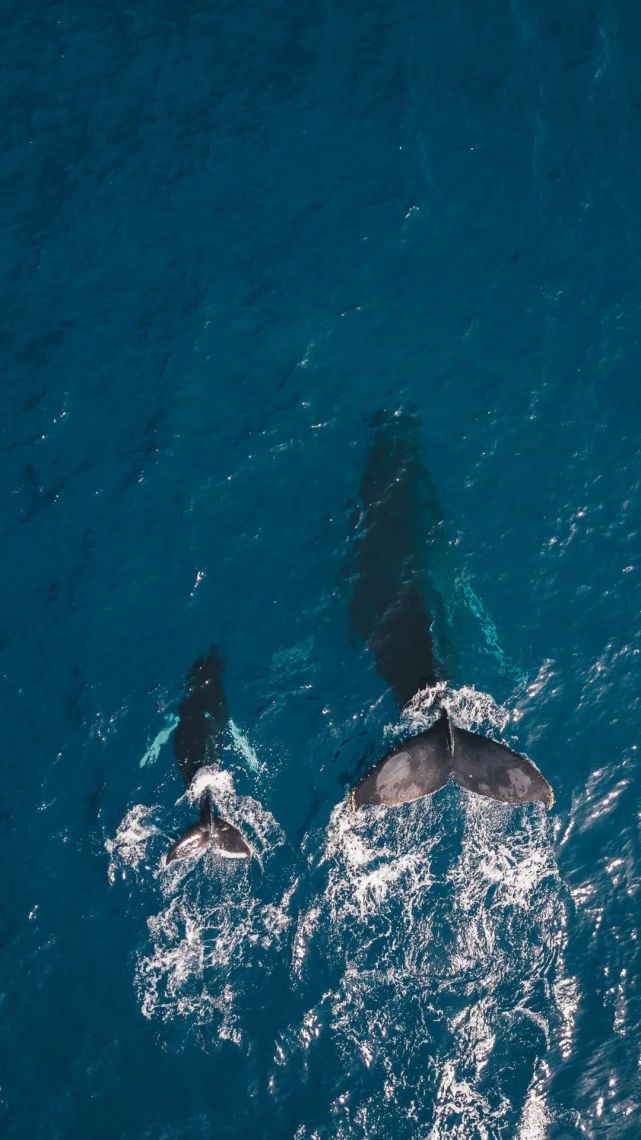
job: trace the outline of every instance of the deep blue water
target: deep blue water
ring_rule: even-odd
[[[641,1135],[641,986],[639,825],[641,365],[641,13],[633,2],[350,3],[66,3],[4,6],[2,197],[2,726],[1,1091],[4,1137],[110,1140],[246,1137],[567,1140]],[[398,811],[347,815],[343,792],[402,728],[367,651],[349,634],[345,569],[370,415],[380,406],[417,406],[428,467],[453,539],[441,588],[462,615],[449,699],[461,722],[500,732],[537,761],[556,789],[555,809],[501,807],[451,789]],[[147,748],[171,722],[190,663],[214,641],[225,655],[227,698],[245,744],[225,752],[220,796],[250,830],[263,867],[202,862],[172,874],[159,866],[170,841],[191,818],[169,743],[141,767]]]

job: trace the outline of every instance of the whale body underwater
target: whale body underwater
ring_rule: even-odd
[[[437,660],[432,635],[435,618],[427,609],[427,558],[444,525],[427,472],[422,465],[418,419],[411,411],[379,412],[372,420],[368,455],[360,489],[361,514],[354,545],[354,584],[349,607],[353,631],[367,643],[375,659],[378,672],[388,685],[401,709],[420,691],[447,679]],[[436,723],[389,752],[354,786],[348,797],[354,810],[366,804],[398,805],[434,793],[452,779],[464,789],[507,803],[540,802],[551,808],[554,799],[552,789],[535,764],[499,742],[455,726],[444,707]],[[431,596],[435,609],[440,608],[437,594]]]
[[[428,609],[427,557],[444,524],[422,462],[418,419],[412,411],[379,412],[373,417],[367,458],[359,493],[360,511],[352,551],[352,590],[348,607],[352,631],[368,645],[380,674],[402,710],[418,692],[446,679],[438,661],[431,632],[437,616]],[[550,785],[532,761],[502,743],[456,726],[444,706],[433,726],[396,746],[363,775],[347,795],[353,811],[367,805],[396,806],[433,794],[452,780],[465,790],[509,804],[537,802],[551,808],[554,798]],[[173,739],[174,753],[188,789],[200,768],[216,761],[230,719],[223,684],[223,662],[215,648],[204,658],[196,661],[188,677],[188,693],[180,704]],[[201,799],[199,820],[179,838],[166,856],[167,862],[199,855],[208,849],[227,858],[248,859],[253,851],[241,832],[216,814],[209,790]],[[439,610],[438,596],[431,596],[432,608]]]
[[[190,788],[200,769],[216,760],[229,722],[229,713],[223,683],[223,662],[216,649],[212,648],[206,657],[195,662],[188,678],[188,692],[178,708],[178,721],[173,736],[173,747],[186,787]],[[209,850],[227,858],[242,859],[250,857],[253,851],[240,831],[215,813],[210,793],[207,789],[200,799],[200,818],[178,840],[166,855],[166,862],[197,856]]]

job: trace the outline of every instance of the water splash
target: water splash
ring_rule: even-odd
[[[284,842],[284,833],[272,815],[257,800],[237,794],[231,774],[212,768],[202,769],[178,804],[197,805],[205,792],[209,792],[222,816],[246,834],[258,858],[242,865],[219,859],[209,850],[200,859],[165,863],[164,857],[171,837],[176,831],[174,813],[159,807],[135,805],[123,819],[114,837],[104,844],[110,855],[109,876],[111,883],[133,869],[140,886],[153,889],[162,902],[158,911],[147,918],[149,941],[137,954],[134,982],[143,1016],[166,1022],[183,1017],[191,1027],[209,1024],[218,1038],[239,1043],[251,1032],[252,1010],[246,994],[246,972],[259,968],[268,970],[279,955],[283,938],[291,925],[290,905],[296,882],[290,879],[277,902],[265,895],[272,893],[254,868],[256,860],[261,866],[273,851]]]
[[[308,862],[318,885],[298,922],[292,944],[292,970],[301,987],[309,986],[321,957],[327,962],[328,985],[306,1016],[325,1028],[352,1075],[367,1070],[371,1077],[361,1090],[354,1076],[335,1135],[376,1136],[400,1127],[408,1136],[442,1138],[493,1137],[518,1127],[520,1140],[542,1140],[550,1113],[544,1082],[535,1079],[541,1054],[572,1038],[577,983],[566,972],[567,921],[566,890],[559,876],[546,813],[537,805],[507,806],[450,788],[392,811],[379,807],[351,814],[343,804],[333,810],[323,843],[316,834],[307,838]],[[504,733],[512,720],[510,711],[482,692],[439,685],[418,695],[393,731],[427,728],[443,703],[461,727]],[[311,1046],[302,1023],[297,1047],[305,1053]],[[371,1095],[372,1077],[383,1095]]]
[[[164,833],[154,821],[161,811],[157,806],[148,806],[137,803],[125,816],[119,825],[115,837],[105,840],[105,848],[109,855],[108,878],[113,884],[118,877],[125,879],[129,870],[137,871],[146,859],[149,842]]]
[[[282,947],[283,939],[291,925],[290,904],[295,882],[289,885],[278,902],[265,902],[254,894],[247,869],[235,867],[207,855],[206,874],[180,873],[162,886],[168,905],[147,920],[151,946],[148,952],[139,954],[134,976],[142,1015],[162,1021],[186,1018],[191,1025],[211,1025],[219,1039],[241,1043],[244,1037],[252,1035],[252,1007],[247,976],[256,970],[267,971]]]
[[[258,858],[262,860],[262,853],[271,850],[285,841],[284,833],[272,815],[262,805],[258,800],[248,796],[240,796],[236,793],[233,777],[231,773],[212,766],[200,768],[189,788],[178,801],[178,805],[188,803],[198,807],[204,794],[209,794],[218,814],[236,827],[248,838]]]
[[[552,1119],[548,1108],[544,1083],[541,1075],[537,1074],[533,1079],[527,1093],[516,1136],[516,1140],[547,1140]]]
[[[442,707],[446,708],[455,723],[471,731],[478,731],[483,727],[499,735],[504,734],[512,720],[517,719],[506,706],[499,704],[490,694],[471,686],[453,688],[445,682],[421,689],[404,708],[399,724],[386,727],[386,734],[393,735],[411,728],[413,732],[425,731],[436,720]]]

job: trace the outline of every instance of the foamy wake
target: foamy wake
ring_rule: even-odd
[[[197,804],[202,794],[209,789],[218,813],[241,830],[250,843],[258,859],[249,862],[224,860],[209,852],[200,859],[165,864],[164,855],[179,830],[189,822],[189,815],[177,826],[174,811],[142,805],[133,806],[122,821],[114,838],[105,843],[110,856],[109,880],[133,876],[139,887],[152,887],[162,902],[161,908],[147,919],[149,942],[138,954],[134,980],[143,1015],[168,1021],[178,1017],[187,1018],[192,1025],[212,1025],[219,1038],[240,1043],[252,1020],[245,990],[248,973],[258,968],[268,970],[291,924],[290,905],[296,882],[290,881],[277,902],[260,897],[268,893],[260,867],[274,849],[284,842],[284,834],[273,817],[257,800],[236,794],[231,773],[205,768],[180,802]]]
[[[138,956],[135,981],[142,1012],[148,1018],[155,1017],[165,1021],[184,1016],[197,1025],[213,1025],[219,1038],[241,1043],[245,1035],[252,1032],[253,1008],[247,986],[249,973],[259,969],[263,981],[291,925],[290,903],[295,883],[290,884],[278,902],[265,902],[253,893],[246,872],[239,874],[236,868],[218,861],[216,866],[208,867],[206,877],[193,875],[181,883],[179,891],[161,912],[147,920],[151,944],[151,950]]]
[[[294,913],[295,867],[280,889],[252,863],[231,863],[207,854],[202,861],[162,865],[162,856],[179,829],[173,812],[137,805],[127,815],[108,845],[111,881],[125,876],[158,893],[162,906],[147,920],[149,940],[137,957],[135,983],[143,1015],[165,1021],[181,1017],[213,1028],[218,1037],[242,1043],[255,1029],[252,995],[287,952],[291,953],[293,983],[305,1010],[300,1022],[284,1029],[276,1044],[274,1066],[285,1066],[328,1046],[341,1055],[346,1087],[336,1089],[326,1128],[317,1133],[301,1123],[297,1140],[405,1135],[412,1140],[490,1140],[509,1133],[519,1140],[546,1140],[552,1121],[546,1060],[571,1053],[578,996],[576,981],[566,972],[566,890],[559,877],[545,812],[537,805],[511,807],[449,787],[438,794],[392,811],[376,807],[352,814],[344,803],[333,809],[327,829],[309,833],[304,842],[311,892],[304,910]],[[390,734],[425,729],[445,704],[458,725],[509,739],[516,715],[481,691],[437,686],[418,695]],[[240,829],[264,862],[285,838],[275,820],[257,801],[237,794],[230,774],[204,769],[188,798],[197,800],[208,787],[220,814]]]
[[[411,728],[413,732],[420,732],[429,727],[439,715],[441,708],[445,707],[456,724],[472,731],[489,730],[491,734],[504,734],[513,720],[517,719],[506,706],[497,703],[491,695],[469,686],[456,689],[451,687],[445,682],[420,690],[404,709],[400,723],[387,727],[386,735],[398,735],[399,731]]]
[[[110,858],[108,870],[108,876],[111,883],[115,882],[117,878],[125,879],[129,872],[137,873],[141,867],[146,865],[148,847],[152,840],[163,835],[160,824],[161,810],[158,806],[150,806],[139,804],[133,806],[120,823],[115,836],[104,843]]]
[[[296,1047],[304,1053],[314,1047],[308,1025],[327,1025],[351,1080],[333,1106],[332,1137],[379,1137],[393,1130],[423,1140],[465,1140],[511,1134],[521,1140],[544,1140],[551,1117],[546,1098],[546,1071],[539,1058],[548,1050],[566,1052],[574,1030],[576,983],[565,973],[566,892],[558,873],[545,812],[537,805],[510,807],[450,787],[438,795],[391,811],[379,807],[351,814],[344,804],[334,809],[319,857],[312,854],[319,837],[309,837],[310,863],[320,882],[308,909],[299,917],[293,943],[293,969],[302,989],[310,985],[319,955],[331,962],[331,982],[306,1015]],[[504,734],[511,715],[487,695],[468,688],[456,692],[441,686],[416,698],[406,715],[415,730],[428,726],[442,703],[461,727]],[[310,1140],[317,1134],[301,1129],[300,1140]],[[359,1070],[370,1075],[359,1089]]]

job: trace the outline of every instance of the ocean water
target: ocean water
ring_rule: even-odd
[[[4,6],[2,197],[2,685],[1,1134],[26,1140],[190,1140],[246,1136],[298,1140],[573,1140],[641,1135],[640,612],[641,11],[624,0],[321,3],[64,3]],[[419,411],[426,463],[452,537],[439,588],[462,617],[446,696],[460,723],[498,733],[534,758],[556,790],[554,811],[477,801],[453,788],[394,812],[347,813],[344,789],[411,723],[428,724],[434,693],[420,694],[401,722],[367,651],[349,632],[345,568],[371,413],[412,404]],[[222,650],[235,733],[212,780],[219,804],[248,832],[260,857],[249,866],[210,860],[163,871],[162,854],[191,817],[168,739],[189,665],[214,642]]]

